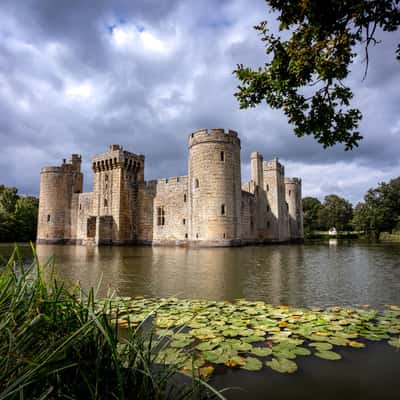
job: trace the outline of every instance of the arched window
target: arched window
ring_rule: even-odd
[[[291,191],[290,189],[288,193],[289,195],[290,197],[291,195]]]
[[[223,161],[224,161],[224,151],[221,151],[220,154],[220,160]]]
[[[183,219],[182,221],[184,226],[186,223],[186,219]]]
[[[199,188],[199,180],[197,179],[195,179],[195,188]]]
[[[184,194],[184,202],[188,201],[187,200],[187,196],[188,195]]]
[[[221,207],[221,215],[225,215],[225,204],[222,204]]]
[[[47,215],[47,222],[49,223],[51,220],[51,216],[50,215],[51,214]]]

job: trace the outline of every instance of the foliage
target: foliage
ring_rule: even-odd
[[[279,29],[288,40],[270,33],[268,21],[263,21],[255,27],[266,47],[266,54],[271,56],[263,68],[255,70],[239,64],[234,72],[241,82],[235,95],[242,108],[254,107],[264,101],[272,108],[284,110],[290,124],[294,124],[294,133],[298,136],[311,135],[326,148],[337,143],[344,143],[346,151],[357,146],[362,137],[357,130],[362,115],[358,109],[350,108],[350,102],[354,93],[342,82],[349,75],[349,67],[357,55],[356,48],[364,48],[366,65],[365,75],[368,67],[368,49],[371,44],[377,44],[376,29],[391,32],[396,31],[400,25],[400,0],[265,0],[273,11],[278,13]],[[400,44],[396,56],[400,60]]]
[[[320,222],[320,228],[327,230],[333,227],[335,227],[338,231],[342,231],[348,228],[351,220],[353,212],[352,205],[346,200],[336,195],[332,194],[325,197],[324,201],[321,208],[319,210],[318,214]]]
[[[280,373],[295,373],[298,367],[296,361],[299,357],[317,357],[331,361],[340,359],[339,347],[363,348],[367,346],[369,340],[379,341],[386,340],[390,346],[397,347],[400,330],[400,306],[386,305],[386,309],[378,311],[364,307],[358,308],[334,307],[309,309],[284,306],[276,306],[259,301],[249,301],[241,298],[235,302],[169,298],[124,298],[112,298],[112,309],[118,309],[124,314],[119,323],[140,324],[142,319],[155,309],[153,324],[159,337],[170,339],[169,345],[157,355],[160,361],[181,363],[186,368],[185,354],[193,357],[192,364],[196,365],[207,376],[222,368],[239,368],[250,371],[257,371],[268,367]]]
[[[156,365],[155,361],[161,351],[151,335],[128,327],[122,334],[107,312],[112,306],[107,300],[100,308],[95,302],[93,289],[87,297],[77,288],[69,290],[54,279],[50,263],[44,267],[37,259],[28,269],[23,263],[16,249],[9,261],[0,268],[0,399],[7,399],[125,399],[182,399],[203,398],[215,395],[224,398],[195,376],[191,385],[176,382],[177,365]]]
[[[311,197],[306,197],[302,199],[303,218],[304,230],[305,234],[308,234],[319,229],[320,229],[319,213],[322,206],[321,202],[317,198]]]
[[[31,196],[19,196],[17,193],[17,189],[13,187],[5,187],[4,185],[0,185],[0,242],[25,241],[35,240],[37,227],[38,205],[38,199]]]
[[[360,230],[364,230],[367,235],[379,240],[381,232],[391,232],[396,229],[400,221],[400,177],[391,180],[387,183],[383,182],[379,184],[377,188],[370,188],[364,197],[364,202],[357,204],[354,211],[354,216],[352,223],[355,228]]]

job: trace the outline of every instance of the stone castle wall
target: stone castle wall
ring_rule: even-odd
[[[297,241],[303,239],[303,226],[301,204],[301,179],[284,177],[284,168],[277,159],[265,162],[259,153],[251,153],[251,181],[241,184],[240,140],[236,131],[219,129],[203,129],[190,134],[189,139],[188,176],[161,179],[157,181],[144,181],[144,155],[128,152],[118,145],[111,145],[108,152],[94,156],[92,162],[94,177],[94,187],[92,193],[82,193],[83,178],[80,171],[81,157],[73,154],[71,160],[58,167],[46,167],[41,170],[41,178],[38,233],[38,243],[116,244],[130,244],[226,246],[255,243]]]
[[[153,204],[153,243],[157,244],[180,242],[188,241],[188,178],[187,176],[176,177],[157,180],[156,193]]]
[[[216,242],[227,243],[239,241],[241,237],[240,209],[241,203],[240,141],[237,133],[231,130],[226,132],[222,129],[213,129],[196,131],[189,136],[189,220],[189,240],[194,241]]]

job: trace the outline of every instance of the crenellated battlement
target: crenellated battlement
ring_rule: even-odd
[[[64,171],[63,167],[57,166],[48,166],[50,167],[45,167],[41,168],[40,172],[41,174],[50,173],[56,173],[60,174],[64,173]]]
[[[145,158],[144,155],[132,153],[124,150],[122,146],[115,144],[109,146],[109,150],[107,153],[103,153],[96,155],[92,158],[92,168],[94,172],[108,171],[113,169],[122,168],[131,171],[138,171],[144,167],[144,162]]]
[[[281,175],[284,175],[284,168],[282,164],[280,163],[278,158],[275,158],[275,159],[263,162],[263,170],[266,171],[271,171],[276,170],[280,171]]]
[[[81,171],[82,156],[74,153],[56,166],[48,166],[41,169],[37,241],[41,243],[114,244],[142,244],[198,246],[231,246],[261,243],[286,242],[290,240],[302,241],[303,235],[301,192],[301,178],[284,178],[284,167],[277,158],[265,162],[262,153],[252,152],[250,156],[251,180],[243,184],[241,178],[241,142],[237,132],[230,129],[215,128],[195,130],[188,137],[188,175],[144,181],[144,155],[131,153],[118,144],[112,144],[102,153],[92,157],[93,181],[93,192],[83,193],[83,175]]]
[[[175,185],[186,185],[188,182],[188,176],[176,176],[178,177],[162,178],[157,180],[157,184],[160,185],[170,185],[168,186]]]
[[[219,142],[230,143],[235,144],[240,146],[240,140],[236,131],[230,129],[225,131],[223,128],[213,128],[211,129],[201,129],[194,132],[189,135],[189,148],[197,144],[207,142]]]
[[[296,177],[291,178],[289,177],[285,177],[285,184],[290,184],[301,185],[301,179],[300,179]]]

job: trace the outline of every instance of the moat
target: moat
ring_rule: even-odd
[[[74,283],[79,281],[83,288],[94,286],[102,279],[99,296],[105,295],[110,289],[121,296],[136,296],[194,298],[201,298],[213,300],[233,300],[238,298],[307,307],[319,306],[368,304],[376,308],[388,303],[400,304],[400,244],[372,244],[344,242],[334,245],[325,244],[252,246],[239,248],[211,248],[193,249],[170,247],[97,247],[50,245],[39,245],[37,249],[42,261],[54,254],[59,275]],[[0,254],[8,255],[12,245],[1,245]],[[28,256],[31,252],[27,246],[22,251]]]
[[[324,307],[332,305],[354,306],[359,305],[381,308],[386,304],[400,304],[400,244],[369,244],[358,242],[344,242],[329,245],[328,242],[302,245],[278,245],[229,248],[192,249],[165,247],[128,247],[38,246],[38,252],[42,261],[55,254],[57,274],[75,284],[78,280],[84,289],[95,285],[102,279],[99,296],[105,296],[109,289],[122,296],[171,297],[218,300],[232,300],[245,297],[250,300],[261,300],[269,303],[311,307]],[[279,374],[265,368],[260,372],[252,372],[235,369],[227,371],[217,371],[209,383],[219,388],[239,386],[243,389],[225,393],[228,399],[255,398],[304,399],[386,399],[397,398],[400,391],[400,352],[390,347],[387,343],[369,342],[365,349],[339,348],[342,359],[338,362],[322,360],[314,357],[304,357],[298,360],[299,371],[294,375]],[[5,256],[11,252],[12,245],[0,245],[0,254]],[[24,245],[22,252],[29,258],[30,249]]]

